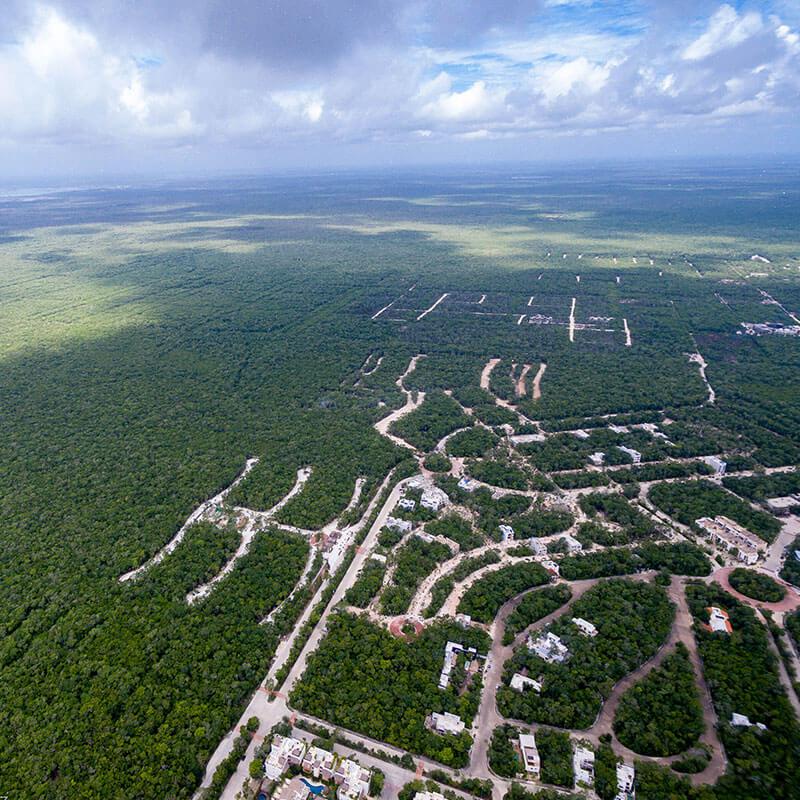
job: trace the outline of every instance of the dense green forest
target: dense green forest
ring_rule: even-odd
[[[331,622],[326,636],[320,647],[310,658],[306,672],[290,697],[293,707],[341,726],[429,757],[451,766],[464,766],[472,739],[467,732],[454,736],[440,736],[425,728],[425,719],[433,711],[449,711],[460,715],[468,727],[477,710],[480,691],[480,679],[473,680],[465,692],[460,691],[461,685],[455,669],[448,689],[443,691],[438,686],[446,642],[451,639],[486,653],[489,643],[486,634],[473,628],[464,629],[451,622],[427,627],[418,639],[407,644],[363,619],[346,614],[338,614]]]
[[[669,654],[660,665],[627,691],[621,699],[614,720],[614,732],[621,743],[639,754],[651,756],[672,756],[687,750],[696,743],[704,728],[702,711],[689,654],[684,644],[679,642],[674,653]]]
[[[649,461],[663,453],[686,458],[724,452],[730,469],[800,464],[800,368],[795,340],[735,335],[742,320],[772,316],[757,288],[797,306],[798,288],[778,263],[795,253],[796,198],[790,190],[779,205],[757,194],[794,182],[792,175],[741,170],[659,174],[640,169],[563,175],[493,170],[490,179],[464,174],[279,177],[83,190],[69,204],[57,193],[4,201],[0,222],[0,402],[4,424],[0,445],[0,548],[0,792],[34,800],[189,799],[217,742],[232,728],[268,667],[283,628],[258,624],[293,588],[307,557],[307,542],[277,531],[258,535],[249,554],[204,602],[188,607],[183,595],[218,569],[235,541],[230,531],[194,533],[136,584],[119,584],[118,577],[158,553],[198,505],[231,484],[251,455],[261,462],[229,498],[256,508],[270,507],[292,486],[299,466],[313,468],[307,485],[281,512],[279,522],[317,529],[341,513],[364,477],[363,495],[348,517],[357,520],[388,471],[409,453],[379,434],[372,425],[406,401],[395,383],[415,354],[426,353],[404,385],[426,391],[436,414],[420,413],[410,434],[429,447],[435,435],[465,421],[459,403],[486,424],[536,433],[477,386],[488,357],[503,358],[491,387],[513,398],[510,363],[548,363],[542,398],[520,400],[520,409],[553,431],[607,428],[587,443],[606,446],[610,461],[627,462],[615,446],[627,441]],[[549,479],[528,467],[584,470],[586,450],[570,432],[548,446],[517,447],[532,489],[553,489]],[[493,498],[489,490],[468,496],[477,529],[488,535],[529,508],[528,497]],[[789,775],[793,764],[750,743],[754,756],[734,765],[740,775],[767,773],[764,791],[730,789],[719,797],[789,797],[776,783],[776,763]],[[563,324],[574,295],[581,323],[596,314],[629,320],[634,345],[587,325],[570,343]],[[605,413],[622,425],[655,421],[674,443],[673,449],[637,429],[611,437]],[[757,287],[746,276],[755,246],[775,258]],[[706,389],[685,353],[703,353],[717,402],[704,405]],[[516,324],[519,313],[553,316],[554,325]],[[531,212],[533,203],[563,215],[556,223]],[[473,314],[476,292],[487,292],[486,316]],[[416,320],[443,291],[451,293],[435,312]],[[458,196],[453,205],[416,202],[435,196]],[[570,255],[559,264],[543,255],[559,246]],[[646,248],[656,264],[630,260]],[[692,253],[697,272],[688,268],[682,254]],[[597,255],[579,263],[573,250]],[[371,318],[390,301],[393,313]]]
[[[540,564],[533,562],[524,562],[502,567],[480,578],[468,588],[461,599],[458,608],[458,612],[469,615],[478,622],[491,623],[504,603],[523,591],[549,582],[551,576]]]
[[[506,620],[503,641],[504,645],[511,644],[516,636],[530,625],[559,608],[570,600],[572,593],[568,585],[562,583],[554,586],[546,586],[524,595]]]
[[[781,578],[795,586],[800,586],[800,557],[797,555],[800,551],[800,534],[790,543],[788,553],[779,574]]]
[[[768,576],[758,572],[744,568],[736,568],[728,576],[729,582],[732,588],[748,597],[765,602],[776,603],[782,601],[787,591],[774,580]]]
[[[733,631],[731,635],[712,634],[699,625],[694,626],[704,672],[720,722],[720,736],[732,768],[718,783],[714,795],[721,800],[752,800],[767,796],[776,800],[796,800],[798,784],[786,778],[800,774],[800,725],[779,680],[776,657],[768,646],[768,631],[756,618],[753,611],[716,586],[693,584],[687,587],[687,597],[692,613],[698,622],[707,620],[707,607],[714,605],[728,610]],[[733,712],[746,715],[754,724],[753,728],[739,729],[729,725]],[[757,721],[767,726],[766,732],[754,727]]]
[[[592,724],[611,688],[621,678],[652,656],[667,636],[674,616],[674,608],[660,587],[647,583],[613,579],[597,585],[572,605],[570,611],[545,629],[559,635],[570,652],[569,658],[562,664],[545,662],[523,644],[504,667],[504,684],[508,684],[513,673],[523,671],[542,676],[542,693],[518,692],[505,685],[498,688],[497,701],[500,712],[509,718],[567,728],[587,728]],[[585,618],[597,627],[598,635],[592,638],[582,635],[571,621],[572,616]]]

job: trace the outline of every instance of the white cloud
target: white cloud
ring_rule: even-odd
[[[424,105],[421,110],[422,116],[445,121],[470,121],[483,120],[503,114],[506,92],[488,88],[485,82],[481,80],[474,83],[462,92],[445,90],[437,97]]]
[[[526,28],[515,35],[490,33],[480,49],[436,48],[423,41],[403,42],[395,38],[352,47],[324,75],[297,74],[251,59],[204,49],[200,44],[174,46],[160,38],[157,46],[120,30],[113,38],[45,5],[0,45],[0,138],[7,142],[24,141],[145,144],[149,147],[205,143],[261,146],[266,143],[390,141],[411,143],[508,138],[542,132],[550,134],[698,123],[736,116],[780,114],[800,104],[800,36],[786,20],[722,5],[707,19],[699,32],[689,27],[640,33],[594,31],[560,22],[558,30]],[[146,61],[131,56],[155,49],[160,58]]]
[[[552,102],[568,94],[574,90],[585,93],[592,94],[601,90],[608,80],[610,72],[610,66],[606,64],[592,64],[585,56],[573,60],[555,64],[547,63],[534,71],[534,79],[536,87],[544,96],[547,102]]]
[[[682,56],[684,60],[693,61],[701,60],[724,50],[740,44],[759,33],[763,30],[764,25],[761,15],[756,12],[749,12],[739,15],[734,8],[727,4],[721,6],[710,20],[706,31],[691,43],[683,52]]]

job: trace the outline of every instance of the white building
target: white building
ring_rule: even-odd
[[[531,689],[538,694],[541,693],[542,685],[539,681],[534,680],[519,673],[514,673],[510,682],[510,687],[515,690],[521,692],[525,691],[527,689]]]
[[[723,460],[715,456],[709,456],[702,459],[706,464],[714,470],[715,475],[720,476],[724,475],[728,464]]]
[[[706,532],[713,542],[729,552],[735,552],[738,560],[749,565],[755,564],[759,558],[760,550],[764,543],[736,522],[724,516],[719,515],[713,519],[706,517],[700,518],[695,521],[696,525]]]
[[[572,431],[573,435],[582,440],[588,439],[590,435],[586,430],[581,429],[577,429]]]
[[[597,452],[590,454],[588,458],[595,466],[602,466],[604,462],[605,457],[605,453],[598,450]]]
[[[416,502],[412,499],[408,498],[403,498],[399,500],[398,505],[401,509],[408,511],[414,510],[416,506]]]
[[[334,780],[338,784],[337,797],[341,800],[360,800],[368,795],[371,776],[371,772],[352,760],[346,758],[341,760],[334,774]]]
[[[618,763],[616,767],[617,791],[614,800],[635,800],[635,791],[634,787],[635,781],[635,772],[634,767],[623,763]]]
[[[548,571],[552,575],[556,577],[560,576],[560,569],[558,564],[554,561],[548,559],[541,562],[542,567]]]
[[[535,537],[531,537],[529,541],[529,545],[532,552],[535,556],[545,556],[548,552],[545,544]]]
[[[633,464],[640,464],[641,462],[642,456],[640,452],[632,448],[622,445],[624,446],[617,446],[617,449],[626,454],[631,458]]]
[[[465,729],[465,725],[460,716],[447,712],[442,713],[434,712],[430,716],[431,726],[436,733],[442,734],[455,735],[459,734]]]
[[[445,800],[445,796],[440,793],[431,791],[425,791],[421,792],[416,792],[414,796],[414,800]]]
[[[424,489],[420,501],[421,506],[433,512],[437,512],[449,503],[449,499],[446,493],[437,487],[431,486]]]
[[[384,564],[386,563],[387,559],[385,555],[378,553],[373,553],[370,555],[370,559]]]
[[[509,436],[509,440],[515,445],[531,443],[541,443],[546,441],[546,434],[535,433],[533,434],[518,434]]]
[[[561,537],[561,541],[565,542],[567,547],[567,553],[572,554],[583,551],[583,547],[581,543],[575,538],[569,534],[565,534],[565,535]]]
[[[512,541],[515,537],[515,533],[513,527],[506,524],[502,524],[498,526],[502,537],[502,541]]]
[[[582,618],[573,617],[572,621],[578,628],[583,635],[594,638],[598,633],[597,629],[593,624]]]
[[[305,748],[305,743],[291,737],[284,737],[276,734],[271,744],[270,752],[265,761],[265,776],[272,781],[280,778],[290,765],[301,765]]]
[[[582,786],[591,787],[594,781],[594,769],[595,755],[593,751],[581,745],[576,745],[573,757],[573,766],[575,778],[575,788]]]
[[[466,476],[463,476],[458,483],[458,488],[468,492],[472,492],[476,489],[476,484],[470,479]]]
[[[411,522],[390,516],[386,519],[385,527],[403,534],[410,532],[413,526]]]
[[[465,648],[459,643],[448,641],[445,647],[444,663],[441,671],[438,685],[440,689],[447,689],[449,684],[450,675],[452,670],[456,663],[457,659],[459,653],[464,653],[467,658],[471,660],[480,657],[475,648]]]
[[[800,495],[795,494],[787,496],[770,498],[766,500],[766,504],[770,512],[780,516],[786,516],[790,514],[795,507],[800,506]]]
[[[529,638],[527,643],[528,649],[532,651],[538,656],[549,663],[562,663],[567,660],[569,653],[569,649],[564,645],[559,636],[548,631],[535,639]]]
[[[625,426],[622,426],[614,424],[609,424],[608,426],[609,430],[615,433],[620,434],[627,433],[629,432],[629,428]]]
[[[754,726],[763,731],[767,731],[767,726],[762,723],[752,723],[747,715],[739,714],[740,713],[732,713],[730,724],[735,727],[741,727],[748,728]]]
[[[310,744],[302,760],[302,767],[303,771],[323,780],[329,781],[333,778],[335,758],[334,753]]]
[[[520,734],[519,739],[519,746],[525,773],[533,776],[538,779],[540,775],[540,759],[536,743],[534,734]]]
[[[727,612],[717,607],[708,607],[707,610],[709,614],[709,627],[712,632],[719,632],[728,634],[732,633],[732,628],[729,617]]]

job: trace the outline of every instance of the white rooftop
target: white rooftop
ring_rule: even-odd
[[[511,688],[521,692],[528,688],[532,689],[537,693],[541,693],[542,687],[541,683],[519,673],[514,673],[509,684]]]

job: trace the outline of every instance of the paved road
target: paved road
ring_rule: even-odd
[[[240,763],[221,795],[222,800],[234,800],[249,778],[248,768],[256,749],[273,726],[291,713],[286,700],[295,684],[304,671],[309,655],[315,651],[327,628],[327,621],[331,612],[342,599],[356,578],[390,512],[399,500],[408,478],[395,486],[377,516],[362,546],[358,548],[356,555],[282,686],[279,694],[272,702],[268,701],[269,694],[265,688],[266,681],[273,677],[280,665],[284,663],[296,635],[318,600],[322,587],[308,605],[303,615],[291,634],[280,648],[282,657],[276,656],[265,680],[256,692],[236,727],[221,742],[208,765],[202,786],[209,785],[214,770],[230,751],[239,726],[252,716],[260,717],[260,725],[248,748],[245,758]],[[371,514],[383,490],[382,485],[365,513],[364,519]]]

